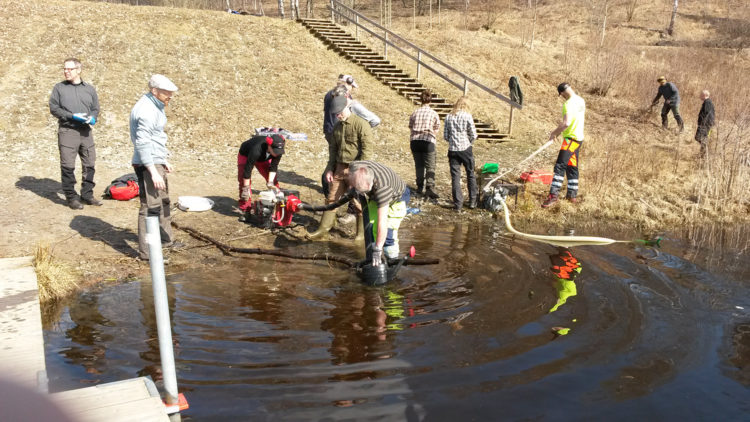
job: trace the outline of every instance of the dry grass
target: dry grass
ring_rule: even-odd
[[[737,32],[736,25],[724,31],[710,19],[724,19],[731,11],[746,22],[749,7],[726,0],[683,4],[671,46],[659,46],[664,40],[657,29],[667,25],[669,10],[663,1],[643,0],[628,23],[626,1],[616,2],[611,10],[604,48],[598,46],[599,27],[593,0],[540,2],[534,49],[527,48],[531,15],[524,2],[499,1],[497,16],[488,16],[488,2],[466,15],[458,2],[444,4],[439,27],[434,16],[431,29],[427,16],[418,17],[415,30],[409,13],[394,13],[393,29],[488,86],[506,93],[509,76],[519,76],[527,102],[522,112],[516,114],[513,145],[476,145],[477,163],[497,162],[508,168],[542,144],[559,119],[561,103],[553,87],[567,79],[588,100],[587,137],[582,154],[581,185],[583,202],[575,208],[566,205],[551,213],[535,207],[545,190],[534,187],[516,217],[532,222],[560,222],[560,216],[573,213],[578,220],[606,220],[647,227],[681,224],[686,219],[744,220],[749,214],[744,186],[750,184],[748,168],[748,109],[750,60],[746,50],[700,47],[701,42],[712,46]],[[31,0],[0,5],[0,45],[3,49],[0,109],[7,118],[0,121],[0,139],[11,167],[22,169],[31,159],[50,170],[59,165],[53,135],[57,124],[49,115],[46,102],[52,86],[61,78],[59,67],[64,56],[76,55],[84,62],[84,77],[97,86],[103,110],[96,132],[98,167],[127,173],[132,151],[128,138],[127,117],[151,73],[167,73],[181,88],[170,109],[168,132],[180,176],[213,180],[219,195],[235,196],[233,159],[237,146],[259,126],[275,124],[310,135],[310,140],[290,146],[282,167],[315,184],[328,156],[321,128],[321,99],[339,73],[352,73],[361,86],[358,98],[384,120],[376,132],[376,159],[389,162],[409,182],[414,176],[408,145],[408,117],[414,106],[351,63],[336,55],[294,22],[202,10],[121,5],[108,3]],[[681,89],[687,132],[679,136],[659,130],[659,116],[643,114],[656,92],[656,76],[666,74]],[[698,145],[692,139],[699,103],[697,95],[704,87],[712,91],[719,119],[709,161],[703,168],[697,162]],[[474,114],[507,128],[508,107],[470,89]],[[427,75],[424,82],[452,101],[460,92]],[[537,158],[531,167],[551,170],[556,152],[551,148]],[[438,183],[444,187],[450,185],[446,160],[438,160]],[[414,65],[392,52],[390,59],[407,71],[414,71]],[[377,3],[361,3],[370,14],[377,17]],[[444,157],[445,144],[438,144],[438,155]],[[319,3],[315,15],[325,16]],[[266,2],[267,13],[276,3]]]
[[[37,277],[39,288],[39,295],[40,301],[43,305],[52,303],[66,297],[79,289],[77,282],[78,276],[70,267],[54,257],[48,244],[40,244],[35,247],[33,263]]]

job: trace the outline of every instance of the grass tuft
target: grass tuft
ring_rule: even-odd
[[[52,253],[50,245],[46,244],[38,244],[34,252],[33,264],[36,272],[39,288],[39,298],[41,303],[45,304],[58,301],[72,293],[78,290],[79,287],[76,281],[78,277],[74,270],[67,265],[57,260]]]

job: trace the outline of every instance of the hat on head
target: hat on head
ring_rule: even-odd
[[[665,76],[660,76],[657,78],[657,82],[661,83],[662,82],[666,82],[666,80]]]
[[[333,97],[331,104],[331,110],[330,108],[331,113],[335,115],[340,113],[346,108],[348,104],[348,100],[346,96],[341,95]]]
[[[564,83],[559,84],[557,88],[558,94],[561,94],[567,90],[570,86],[567,82],[562,82]]]
[[[274,154],[280,155],[284,154],[285,139],[282,135],[278,134],[274,134],[266,138],[269,139],[270,137],[270,142],[268,142]]]
[[[339,76],[339,81],[347,84],[350,85],[355,88],[358,88],[358,84],[356,83],[351,75],[343,75],[343,74]]]
[[[178,91],[178,87],[170,80],[166,76],[159,74],[153,74],[149,81],[149,88],[155,88],[164,90],[174,92]]]

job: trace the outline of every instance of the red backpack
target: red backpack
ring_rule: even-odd
[[[105,190],[105,196],[116,200],[127,201],[139,195],[139,188],[137,180],[137,176],[133,173],[122,176],[112,181],[110,185]]]

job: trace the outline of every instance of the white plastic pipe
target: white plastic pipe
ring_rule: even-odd
[[[178,403],[178,395],[171,329],[163,259],[159,220],[159,216],[150,216],[146,218],[147,242],[149,249],[149,261],[152,281],[154,302],[158,336],[164,386],[166,393],[166,403],[169,405]]]

